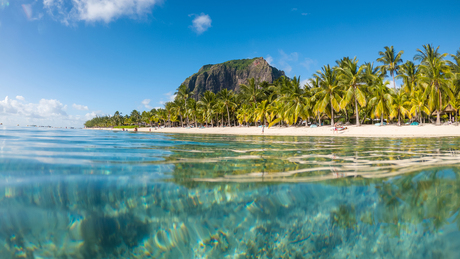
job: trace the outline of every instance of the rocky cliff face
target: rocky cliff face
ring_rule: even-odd
[[[204,65],[199,71],[188,78],[183,83],[192,91],[194,91],[193,97],[197,98],[203,94],[207,90],[211,91],[215,93],[223,89],[233,90],[233,91],[238,92],[240,88],[240,84],[247,84],[247,79],[254,78],[260,82],[265,81],[271,83],[280,77],[285,75],[284,71],[281,71],[269,65],[267,61],[260,57],[260,58],[237,60],[233,60],[218,64],[212,65]]]

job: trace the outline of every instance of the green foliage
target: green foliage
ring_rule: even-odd
[[[222,64],[232,68],[235,68],[237,71],[246,69],[248,67],[258,58],[254,58],[252,59],[247,59],[233,60],[222,63]]]
[[[381,120],[404,122],[417,120],[421,123],[423,118],[430,119],[434,113],[440,123],[440,118],[448,118],[442,115],[448,104],[455,112],[455,118],[460,108],[460,51],[450,56],[454,61],[447,60],[448,54],[439,53],[439,47],[435,48],[431,45],[423,45],[423,49],[418,49],[414,59],[419,65],[411,61],[402,62],[403,50],[396,53],[393,47],[386,47],[384,52],[379,52],[380,57],[376,60],[383,65],[375,67],[373,62],[360,64],[358,59],[346,57],[336,61],[335,66],[326,65],[302,86],[298,77],[290,78],[282,76],[272,83],[260,82],[258,78],[249,78],[245,84],[241,84],[239,91],[235,93],[226,89],[221,89],[216,93],[207,90],[199,98],[184,84],[177,89],[175,101],[165,103],[164,109],[139,112],[134,110],[128,115],[123,116],[118,111],[112,116],[97,117],[84,123],[86,127],[95,127],[161,125],[168,127],[189,125],[223,126],[224,122],[230,126],[239,124],[245,126],[268,122],[270,126],[298,126],[307,121],[319,124],[323,122],[334,124],[335,120],[344,123],[354,120],[359,125],[377,117]],[[208,72],[216,66],[224,66],[238,70],[244,70],[254,62],[255,58],[228,61],[217,65],[204,65],[197,74]],[[400,89],[390,89],[388,81],[384,80],[388,71],[393,79],[402,79],[403,83]]]

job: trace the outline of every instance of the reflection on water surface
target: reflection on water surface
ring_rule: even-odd
[[[459,227],[460,189],[459,138],[425,139],[381,139],[351,138],[200,136],[71,130],[0,128],[0,258],[376,258],[455,258],[460,251]]]

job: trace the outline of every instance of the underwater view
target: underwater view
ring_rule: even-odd
[[[6,127],[0,126],[0,258],[283,258],[457,258],[460,253],[460,137],[429,138],[413,138],[297,137],[200,135]]]

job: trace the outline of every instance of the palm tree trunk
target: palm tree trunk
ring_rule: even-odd
[[[393,78],[394,88],[394,89],[396,95],[396,84],[394,74],[394,72],[391,73]]]
[[[441,124],[440,119],[440,109],[442,109],[442,98],[440,89],[438,87],[439,99],[439,105],[437,111],[437,116],[436,125],[440,125]]]
[[[228,126],[231,127],[230,116],[230,115],[229,111],[228,106],[226,106],[228,115]]]
[[[197,127],[197,125],[196,114],[194,114],[194,120],[196,129]]]
[[[186,116],[187,122],[187,127],[191,126],[190,125],[188,113],[187,114],[187,118]],[[187,113],[187,99],[185,99],[185,110]]]
[[[382,123],[384,123],[383,118],[383,111],[380,117],[381,117],[380,120],[381,118],[380,125],[381,126],[385,125]]]
[[[332,127],[335,123],[334,122],[334,111],[332,103],[332,100],[331,102],[331,125]]]
[[[180,115],[181,125],[182,128],[183,126],[183,120],[182,115]]]
[[[321,113],[319,113],[318,119],[319,123],[318,127],[322,126],[321,125]]]
[[[355,92],[355,104],[356,120],[356,126],[360,126],[359,117],[358,104],[356,94]]]
[[[398,113],[398,126],[401,126],[401,118],[399,110]]]
[[[419,114],[419,122],[421,126],[422,124],[422,114],[420,109]]]
[[[455,114],[455,120],[457,127],[458,125],[457,116],[458,112],[456,109]]]

